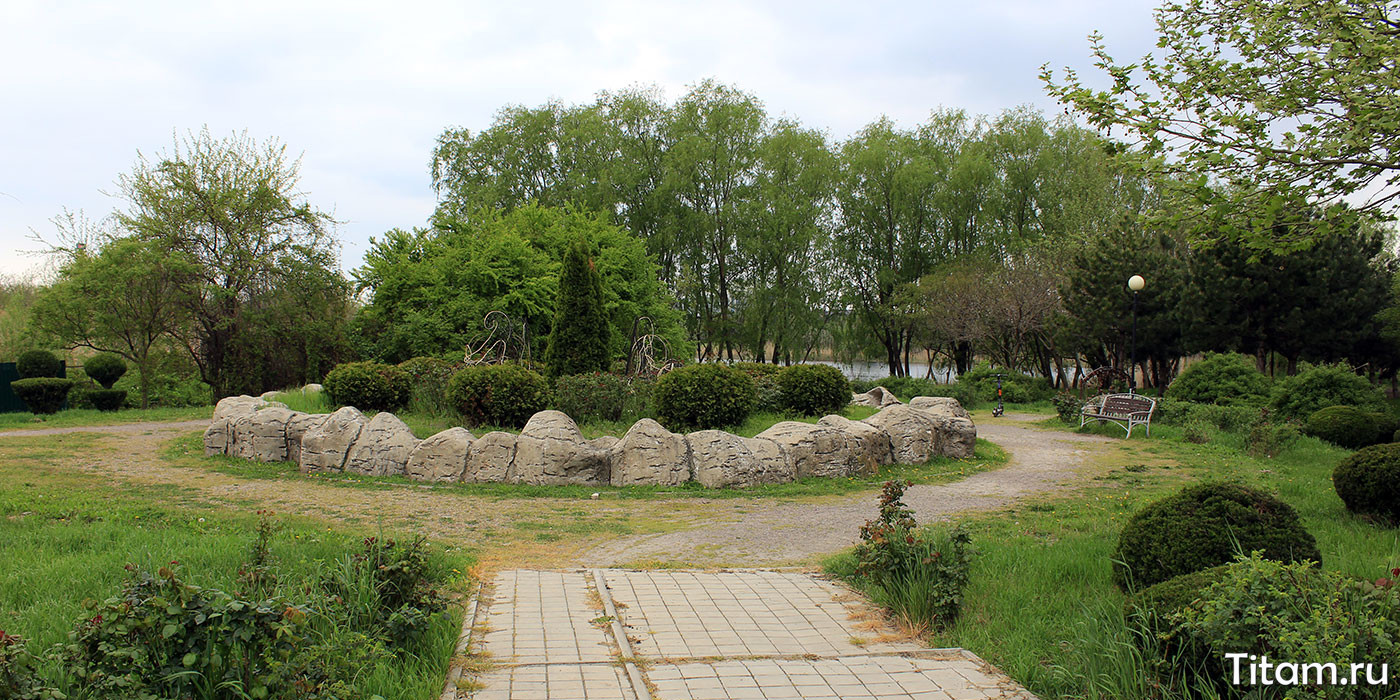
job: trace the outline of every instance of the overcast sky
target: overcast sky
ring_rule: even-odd
[[[841,139],[882,114],[910,126],[941,105],[989,115],[1024,103],[1059,113],[1037,79],[1039,65],[1072,66],[1092,75],[1086,35],[1097,28],[1119,60],[1136,58],[1153,48],[1152,1],[975,0],[910,3],[790,2],[400,2],[93,3],[5,0],[0,9],[0,182],[0,274],[25,274],[36,266],[30,232],[51,233],[50,219],[66,207],[99,219],[123,203],[106,194],[141,152],[153,156],[169,149],[175,135],[207,125],[217,137],[245,129],[256,139],[278,138],[302,158],[302,188],[313,205],[336,215],[344,269],[358,266],[369,237],[394,227],[422,225],[434,207],[427,167],[435,137],[447,126],[481,130],[503,104],[588,103],[598,91],[654,82],[673,100],[692,84],[709,77],[755,94],[773,115],[788,115]]]

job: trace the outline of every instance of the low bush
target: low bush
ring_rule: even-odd
[[[1276,457],[1302,437],[1302,431],[1296,423],[1290,422],[1273,423],[1267,422],[1260,422],[1251,427],[1246,439],[1246,449],[1252,456],[1270,458]]]
[[[1291,672],[1280,664],[1272,673],[1289,698],[1329,698],[1336,697],[1381,698],[1391,696],[1385,684],[1359,685],[1350,694],[1336,695],[1336,679],[1350,678],[1351,664],[1372,664],[1373,681],[1379,674],[1378,661],[1400,657],[1400,591],[1384,578],[1376,584],[1350,579],[1307,562],[1280,562],[1254,554],[1225,568],[1218,581],[1203,590],[1200,599],[1168,617],[1169,636],[1177,641],[1175,657],[1166,661],[1178,677],[1189,674],[1206,677],[1218,690],[1232,687],[1233,664],[1226,661],[1226,654],[1242,654],[1251,659],[1267,658],[1292,665],[1292,680],[1283,675]],[[1335,664],[1339,673],[1325,676],[1325,667],[1315,661]],[[1312,678],[1297,676],[1298,671],[1307,675],[1312,665]]]
[[[1243,355],[1230,353],[1226,354],[1207,353],[1203,359],[1190,365],[1178,375],[1165,392],[1168,397],[1190,402],[1210,404],[1262,404],[1268,399],[1269,378],[1257,370],[1254,359]]]
[[[1356,449],[1377,442],[1378,427],[1373,413],[1349,406],[1333,406],[1318,410],[1308,417],[1305,426],[1307,434],[1347,449]]]
[[[453,411],[446,397],[446,385],[457,368],[457,364],[438,357],[422,356],[412,358],[398,364],[398,368],[407,374],[410,390],[407,405],[411,411],[436,415],[447,415]]]
[[[11,388],[33,414],[53,414],[62,409],[67,396],[74,384],[71,380],[49,377],[34,377],[11,382]]]
[[[1377,427],[1377,433],[1376,442],[1394,442],[1393,435],[1400,430],[1400,416],[1387,410],[1371,412],[1370,415],[1375,422]]]
[[[65,696],[44,683],[37,674],[37,659],[27,649],[23,640],[0,629],[0,698],[19,700],[62,700]]]
[[[1190,486],[1175,494],[1148,505],[1130,518],[1120,535],[1113,559],[1114,582],[1126,591],[1144,588],[1168,579],[1230,562],[1239,553],[1263,550],[1267,557],[1284,561],[1322,561],[1314,537],[1304,529],[1296,512],[1292,507],[1273,496],[1242,485],[1223,483],[1205,483]]]
[[[1356,514],[1376,518],[1389,523],[1400,524],[1400,443],[1389,443],[1367,447],[1358,451],[1341,461],[1335,469],[1332,476],[1335,490],[1349,511]]]
[[[868,521],[860,530],[861,541],[855,549],[856,566],[855,575],[862,580],[874,601],[904,620],[912,627],[944,628],[954,622],[960,612],[973,555],[969,535],[958,526],[949,530],[918,530],[912,512],[902,501],[902,495],[910,482],[890,481],[883,485],[877,518]]]
[[[783,401],[782,395],[778,382],[778,375],[783,369],[781,365],[753,362],[739,362],[730,366],[745,373],[753,380],[755,388],[755,402],[753,410],[757,412],[782,413],[786,410]]]
[[[579,423],[591,420],[616,421],[621,419],[630,397],[631,383],[625,378],[612,373],[595,372],[586,374],[560,376],[554,382],[553,407],[567,414]]]
[[[82,393],[94,409],[102,411],[116,411],[123,407],[128,391],[115,389],[91,389]]]
[[[128,370],[126,363],[117,355],[110,353],[101,353],[87,359],[83,365],[83,372],[89,377],[98,383],[104,389],[110,390],[113,386]]]
[[[875,385],[883,386],[904,402],[918,396],[949,397],[957,399],[963,407],[970,410],[979,404],[978,391],[975,385],[957,382],[948,384],[941,384],[929,379],[905,377],[887,377],[878,381]],[[866,392],[874,386],[865,387]],[[853,391],[860,390],[853,385]]]
[[[408,373],[396,366],[375,362],[353,362],[338,365],[327,374],[322,383],[325,391],[336,404],[355,407],[362,410],[379,411],[395,411],[407,406],[412,390]]]
[[[1056,391],[1047,378],[1039,377],[1032,377],[1013,370],[997,369],[988,364],[982,364],[958,377],[958,384],[974,387],[976,399],[983,401],[996,402],[997,381],[994,374],[1000,373],[1004,375],[1001,381],[1002,389],[1002,399],[1004,403],[1029,403],[1052,400]]]
[[[45,350],[31,350],[21,354],[17,359],[16,368],[21,379],[42,378],[66,378],[66,370],[64,361],[53,353]]]
[[[786,367],[777,374],[777,382],[783,407],[788,411],[805,416],[819,416],[838,413],[851,402],[852,397],[849,382],[841,371],[833,366],[817,364],[803,364]]]
[[[658,420],[670,430],[677,431],[710,429],[741,424],[749,415],[755,404],[755,389],[752,377],[739,370],[719,363],[707,363],[681,367],[659,377],[655,385],[654,400]]]
[[[1216,426],[1204,420],[1198,419],[1191,419],[1181,425],[1183,441],[1195,444],[1205,444],[1211,442],[1218,430]]]
[[[523,426],[534,414],[545,409],[549,401],[549,387],[546,379],[538,372],[516,364],[466,366],[453,374],[447,385],[447,400],[469,426],[486,425],[518,428]]]
[[[1128,598],[1125,607],[1125,619],[1140,631],[1139,640],[1145,642],[1151,640],[1146,646],[1153,648],[1165,658],[1177,657],[1184,653],[1198,657],[1199,650],[1183,652],[1180,647],[1184,641],[1175,637],[1174,632],[1179,615],[1187,608],[1200,603],[1210,588],[1224,578],[1229,565],[1221,565],[1171,578],[1143,589]]]
[[[1067,424],[1078,424],[1081,420],[1081,414],[1085,401],[1072,392],[1061,392],[1052,399],[1052,403],[1060,420]]]
[[[1280,418],[1304,420],[1314,412],[1332,406],[1351,406],[1367,410],[1384,410],[1384,395],[1370,381],[1342,365],[1320,365],[1306,367],[1296,375],[1282,379],[1276,383],[1271,395],[1270,405]]]

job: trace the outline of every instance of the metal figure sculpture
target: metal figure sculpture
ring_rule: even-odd
[[[510,360],[530,360],[530,348],[528,340],[528,323],[522,320],[518,323],[503,311],[493,310],[483,318],[483,332],[475,339],[467,344],[464,356],[464,364],[469,366],[500,364]]]
[[[1127,383],[1129,379],[1128,373],[1119,368],[1106,366],[1097,368],[1084,375],[1080,380],[1079,395],[1082,400],[1084,396],[1084,390],[1092,381],[1098,384],[1096,395],[1101,394],[1111,393],[1115,385],[1119,383]]]
[[[654,322],[649,317],[641,316],[634,321],[631,344],[625,372],[627,376],[646,376],[657,377],[679,366],[680,362],[672,357],[669,343],[665,338],[655,333]],[[638,335],[644,323],[649,332]]]

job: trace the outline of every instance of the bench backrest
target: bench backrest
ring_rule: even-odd
[[[1134,413],[1146,412],[1150,414],[1155,407],[1155,400],[1135,394],[1113,394],[1106,396],[1098,412],[1103,415],[1124,416]]]

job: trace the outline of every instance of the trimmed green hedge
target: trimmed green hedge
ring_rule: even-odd
[[[1350,512],[1379,519],[1391,523],[1400,524],[1400,443],[1389,443],[1372,446],[1359,450],[1342,461],[1335,469],[1332,476],[1335,490]]]
[[[338,365],[328,373],[322,383],[325,390],[334,403],[344,406],[353,406],[361,410],[390,411],[401,409],[410,399],[412,386],[409,374],[396,366],[375,362],[353,362]]]
[[[97,382],[104,389],[110,390],[113,386],[128,370],[127,364],[117,355],[110,353],[101,353],[86,360],[83,365],[83,370],[86,375]]]
[[[71,380],[52,377],[32,377],[11,382],[11,387],[14,392],[34,414],[53,414],[61,410],[69,392],[75,384]]]
[[[1357,449],[1376,442],[1380,430],[1373,413],[1349,406],[1331,406],[1317,411],[1309,416],[1305,425],[1307,434],[1347,449]]]
[[[839,412],[851,402],[852,395],[849,382],[840,370],[832,366],[804,364],[786,367],[776,375],[782,404],[787,410],[806,416],[820,416]]]
[[[717,362],[680,367],[659,377],[655,386],[654,397],[658,420],[670,430],[679,432],[689,430],[711,429],[740,424],[751,414],[755,403],[755,387],[752,377],[739,370]]]
[[[63,360],[53,353],[45,350],[33,350],[22,353],[17,359],[16,368],[21,379],[42,378],[66,378],[66,370]]]
[[[1240,354],[1207,353],[1203,359],[1190,365],[1170,384],[1165,393],[1171,399],[1209,404],[1262,404],[1267,400],[1270,386],[1269,378],[1259,371],[1253,359]]]
[[[112,389],[94,389],[84,392],[88,400],[97,410],[106,411],[116,411],[123,407],[128,392],[124,390]]]
[[[546,379],[539,373],[519,365],[503,364],[464,367],[455,373],[448,382],[446,393],[448,401],[470,426],[485,425],[517,428],[522,426],[536,413],[545,409],[548,403],[549,387]]]
[[[1179,576],[1230,562],[1240,553],[1262,550],[1268,558],[1284,561],[1322,561],[1315,540],[1303,527],[1296,510],[1274,496],[1243,485],[1224,483],[1205,483],[1187,487],[1178,493],[1150,504],[1132,516],[1122,531],[1113,559],[1114,582],[1125,590],[1139,589]]]

